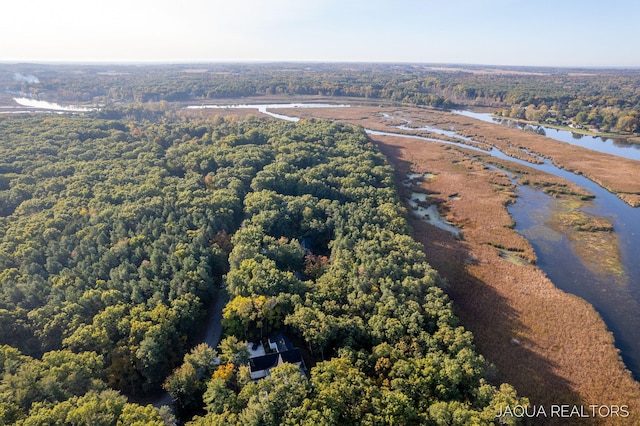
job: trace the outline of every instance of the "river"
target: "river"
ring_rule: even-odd
[[[520,186],[518,201],[509,207],[509,212],[516,222],[516,230],[531,243],[538,257],[538,265],[560,289],[579,296],[594,306],[614,335],[624,361],[636,380],[640,380],[640,264],[637,259],[640,248],[640,209],[631,207],[614,195],[585,177],[557,168],[547,161],[542,165],[527,165],[569,180],[590,191],[596,196],[590,211],[611,221],[619,238],[624,274],[624,281],[612,275],[598,275],[590,271],[575,253],[566,237],[555,232],[545,219],[559,201],[541,192]],[[586,136],[581,137],[568,131],[544,128],[547,137],[630,159],[640,160],[640,146],[602,138]],[[456,111],[461,114],[487,122],[502,124],[491,115]],[[550,235],[556,236],[551,241]]]
[[[287,108],[336,108],[349,107],[349,105],[339,104],[317,103],[290,103],[286,104],[244,104],[222,105],[208,105],[210,104],[188,106],[187,109],[255,109],[264,114],[279,119],[287,121],[296,122],[300,120],[298,117],[289,116],[278,114],[268,110],[270,109]]]
[[[631,143],[623,138],[611,138],[596,136],[591,136],[564,130],[538,125],[523,124],[515,120],[497,117],[489,113],[482,113],[460,110],[453,110],[454,113],[490,123],[499,124],[536,132],[544,135],[549,138],[574,145],[579,146],[599,152],[615,155],[626,158],[640,161],[640,144]]]
[[[483,152],[492,156],[523,165],[569,180],[594,194],[595,198],[585,211],[604,217],[611,221],[618,236],[623,267],[623,278],[609,274],[594,274],[576,253],[573,244],[563,235],[552,229],[548,219],[559,200],[526,186],[518,185],[518,200],[507,208],[516,222],[515,229],[531,243],[538,258],[538,265],[558,288],[582,298],[594,306],[612,332],[626,366],[630,369],[636,380],[640,380],[640,263],[636,259],[640,249],[640,209],[633,208],[605,189],[583,176],[558,168],[546,160],[539,164],[534,164],[510,157],[493,147],[488,150],[482,150],[465,144],[424,137],[388,132],[375,131],[367,129],[367,134],[410,137],[430,142],[445,143]],[[277,104],[272,106],[256,105],[243,105],[242,108],[254,108],[276,118],[297,121],[296,117],[283,116],[267,110],[274,108],[292,108],[295,104]],[[454,136],[462,140],[468,139],[452,131],[430,127],[430,131],[447,136]],[[321,104],[316,107],[330,107],[334,105]],[[482,119],[489,121],[486,114]]]

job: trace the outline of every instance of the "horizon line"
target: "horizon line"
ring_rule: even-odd
[[[640,65],[539,65],[472,63],[454,62],[395,61],[347,60],[229,60],[101,60],[11,60],[0,59],[0,65],[75,65],[98,66],[110,65],[115,66],[140,66],[163,65],[221,65],[225,64],[234,65],[267,64],[312,64],[317,65],[322,64],[335,65],[346,64],[369,65],[403,65],[436,66],[498,68],[498,67],[509,68],[567,69],[619,70],[640,70]]]

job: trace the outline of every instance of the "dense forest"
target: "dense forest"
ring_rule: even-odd
[[[158,119],[139,121],[113,107],[114,120],[91,116],[2,116],[0,124],[0,424],[87,424],[124,425],[173,424],[175,419],[170,411],[136,403],[165,389],[172,395],[180,423],[197,414],[192,424],[490,424],[503,406],[527,403],[507,383],[496,387],[485,380],[486,363],[474,350],[471,334],[459,326],[436,273],[425,262],[421,247],[411,238],[392,179],[392,170],[361,129],[311,119],[297,124],[251,118],[181,119],[152,110]],[[246,342],[283,329],[300,342],[310,367],[306,376],[290,363],[275,368],[270,377],[255,383],[248,378]],[[222,314],[225,336],[217,349],[196,342],[209,306],[226,292],[230,299]],[[126,97],[135,83],[123,88]],[[58,92],[53,79],[47,87]]]
[[[0,65],[0,89],[18,96],[39,97],[49,101],[92,103],[106,105],[157,102],[200,102],[218,99],[261,96],[304,95],[335,97],[349,97],[448,108],[476,105],[496,108],[504,116],[544,123],[585,127],[595,130],[628,134],[640,133],[640,70],[569,69],[516,67],[450,66],[446,67],[404,64],[220,64],[157,66],[146,66],[16,65]]]

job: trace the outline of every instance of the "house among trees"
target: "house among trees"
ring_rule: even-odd
[[[271,369],[284,363],[289,363],[297,365],[300,369],[300,373],[304,375],[306,368],[299,348],[294,348],[287,336],[281,333],[278,333],[268,338],[268,347],[267,351],[261,342],[250,342],[248,345],[250,356],[249,364],[250,368],[251,379],[256,381],[269,376]]]

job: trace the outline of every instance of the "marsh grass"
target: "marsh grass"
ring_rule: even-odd
[[[618,235],[613,230],[613,225],[608,219],[588,213],[582,210],[590,204],[581,200],[564,200],[554,204],[549,224],[551,228],[565,235],[571,243],[574,250],[582,262],[591,272],[601,275],[610,275],[618,281],[625,281],[625,274],[621,256]]]
[[[505,380],[515,386],[519,393],[530,398],[532,404],[627,404],[632,415],[617,424],[640,424],[640,385],[634,381],[622,362],[612,336],[593,307],[581,299],[557,289],[544,273],[534,266],[535,255],[527,241],[511,229],[513,222],[505,207],[513,195],[509,189],[513,184],[505,172],[485,168],[478,159],[470,159],[462,149],[445,149],[437,144],[426,145],[406,138],[376,137],[380,148],[394,164],[400,177],[411,166],[416,172],[427,171],[438,174],[438,179],[420,183],[430,192],[440,194],[441,202],[449,208],[448,219],[464,227],[466,240],[461,241],[419,220],[410,219],[416,237],[424,246],[428,261],[449,283],[447,291],[454,302],[454,307],[464,326],[473,331],[478,349],[495,367],[489,371],[494,384]],[[574,195],[561,194],[561,201],[572,207],[586,194],[576,190]],[[570,220],[568,226],[574,234],[585,235],[613,234],[609,232],[575,231]],[[593,424],[616,424],[616,419],[593,420]],[[532,181],[549,182],[551,177],[529,176]],[[560,232],[552,230],[551,239],[561,238]],[[581,419],[574,424],[590,424]],[[565,419],[557,424],[572,424]],[[554,182],[563,185],[567,182]]]

